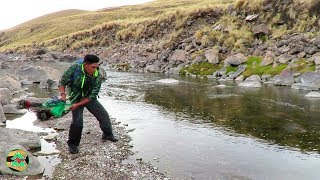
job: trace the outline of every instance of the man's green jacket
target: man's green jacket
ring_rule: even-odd
[[[81,101],[81,99],[85,98],[89,98],[90,101],[95,100],[97,97],[100,90],[101,85],[101,81],[100,74],[96,77],[90,76],[85,72],[84,73],[81,69],[81,64],[73,64],[65,71],[60,80],[59,85],[59,86],[63,86],[67,87],[68,86],[70,88],[69,91],[70,98],[68,99],[73,99],[77,96],[79,95],[79,97],[77,97],[73,103]],[[75,77],[75,71],[80,71],[79,75],[76,75],[78,77]],[[85,78],[83,88],[81,88],[82,84],[83,78]]]

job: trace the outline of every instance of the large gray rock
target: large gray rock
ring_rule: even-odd
[[[311,60],[314,61],[315,65],[320,65],[320,52],[319,52],[315,54],[311,57]]]
[[[219,53],[218,49],[213,48],[215,49],[210,49],[205,51],[205,56],[209,63],[216,64],[220,63],[219,62]]]
[[[297,83],[294,84],[290,87],[294,89],[311,90],[319,90],[320,88],[320,74],[313,72],[307,72],[305,73],[304,73],[297,78]]]
[[[47,73],[43,70],[39,68],[35,67],[24,67],[24,68],[19,71],[18,71],[17,75],[19,76],[21,80],[28,80],[34,82],[40,82],[44,79],[48,78],[48,77]]]
[[[169,59],[169,60],[178,61],[186,61],[187,57],[187,52],[183,50],[176,50],[173,54]]]
[[[237,78],[246,70],[247,66],[245,63],[244,65],[240,65],[234,73],[233,72],[232,78],[235,79]]]
[[[157,73],[161,72],[160,71],[160,68],[156,65],[149,65],[145,67],[144,72]]]
[[[252,32],[254,36],[267,35],[271,32],[270,31],[269,28],[267,24],[261,24],[257,25],[252,28]]]
[[[316,38],[313,43],[314,45],[319,47],[320,49],[320,36]]]
[[[0,129],[0,134],[1,134],[0,138],[0,142],[6,142],[10,144],[15,144],[23,146],[24,148],[28,150],[40,148],[41,146],[40,138],[39,137],[36,133],[22,130],[15,129],[1,128]]]
[[[247,78],[246,79],[246,80],[251,81],[256,81],[261,82],[261,79],[259,75],[253,75]]]
[[[17,114],[19,115],[24,114],[28,111],[25,109],[18,109],[16,104],[6,104],[8,105],[4,105],[3,108],[3,112],[6,114]]]
[[[280,74],[281,75],[276,75],[274,78],[274,85],[285,86],[292,86],[294,83],[294,77],[292,71],[288,68],[284,69]]]
[[[237,66],[247,61],[247,58],[241,53],[240,53],[227,57],[224,61],[224,65],[225,67],[230,66]]]
[[[0,82],[0,88],[8,88],[11,92],[15,93],[16,92],[21,92],[23,90],[21,86],[21,83],[16,79],[10,75],[4,72],[0,72],[0,77],[1,75]]]
[[[313,72],[307,72],[305,73],[304,73],[299,77],[302,84],[303,83],[306,84],[304,83],[316,84],[320,86],[320,74]]]
[[[10,101],[13,97],[13,92],[11,91],[7,88],[0,88],[0,99],[2,102],[9,103]]]
[[[278,57],[277,61],[283,64],[285,64],[293,59],[293,56],[291,55],[286,54],[282,54]]]
[[[273,64],[275,54],[274,56],[274,53],[272,51],[268,51],[265,56],[263,60],[260,64],[260,66],[267,66]]]

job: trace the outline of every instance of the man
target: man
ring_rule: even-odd
[[[105,108],[101,105],[97,99],[98,94],[100,90],[101,84],[101,80],[98,67],[99,65],[99,57],[91,54],[87,54],[83,59],[83,63],[79,64],[79,63],[72,65],[65,71],[59,83],[59,89],[62,100],[66,100],[66,85],[70,88],[69,94],[74,104],[71,106],[72,114],[72,122],[70,126],[68,144],[70,153],[74,154],[78,153],[78,147],[80,143],[83,126],[83,111],[85,107],[94,115],[99,122],[100,127],[103,132],[102,139],[109,140],[113,142],[117,142],[118,140],[113,134],[112,128],[109,116]]]

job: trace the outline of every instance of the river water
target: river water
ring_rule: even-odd
[[[132,144],[136,154],[132,159],[142,159],[153,164],[168,176],[174,179],[306,179],[319,179],[320,173],[318,169],[320,165],[319,147],[320,143],[320,100],[303,97],[307,92],[292,89],[288,87],[276,87],[272,85],[265,85],[261,88],[239,88],[232,82],[221,82],[210,79],[191,79],[174,76],[170,77],[158,74],[140,74],[113,72],[108,72],[109,79],[103,84],[101,92],[101,100],[111,116],[127,125],[133,139]]]
[[[141,159],[152,164],[157,167],[169,177],[173,179],[202,179],[206,180],[223,179],[319,179],[320,173],[318,169],[320,165],[320,99],[313,99],[304,97],[308,92],[296,90],[286,87],[275,87],[271,85],[265,85],[261,88],[240,88],[233,82],[221,82],[211,79],[205,79],[185,78],[177,76],[166,76],[162,74],[139,74],[108,71],[108,79],[102,86],[100,94],[100,101],[106,108],[111,116],[123,124],[127,124],[127,129],[132,139],[133,150],[137,153],[127,161],[134,162],[139,162],[135,159]],[[50,176],[52,169],[46,173]],[[37,89],[30,89],[41,93]],[[12,121],[13,124],[17,119]],[[60,161],[56,160],[55,164]]]

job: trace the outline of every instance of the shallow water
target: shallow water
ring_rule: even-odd
[[[309,92],[298,91],[285,87],[275,87],[271,85],[266,85],[261,88],[239,88],[232,82],[218,82],[214,80],[200,79],[189,79],[172,76],[167,78],[163,75],[109,72],[109,79],[103,86],[101,93],[101,100],[112,117],[128,125],[128,130],[135,129],[130,134],[133,139],[132,143],[137,154],[132,159],[141,158],[152,163],[169,176],[175,179],[318,179],[319,174],[318,169],[320,162],[319,150],[320,138],[320,123],[319,119],[320,99],[312,99],[303,97]],[[217,85],[226,84],[225,88]],[[179,84],[172,80],[177,79]]]

